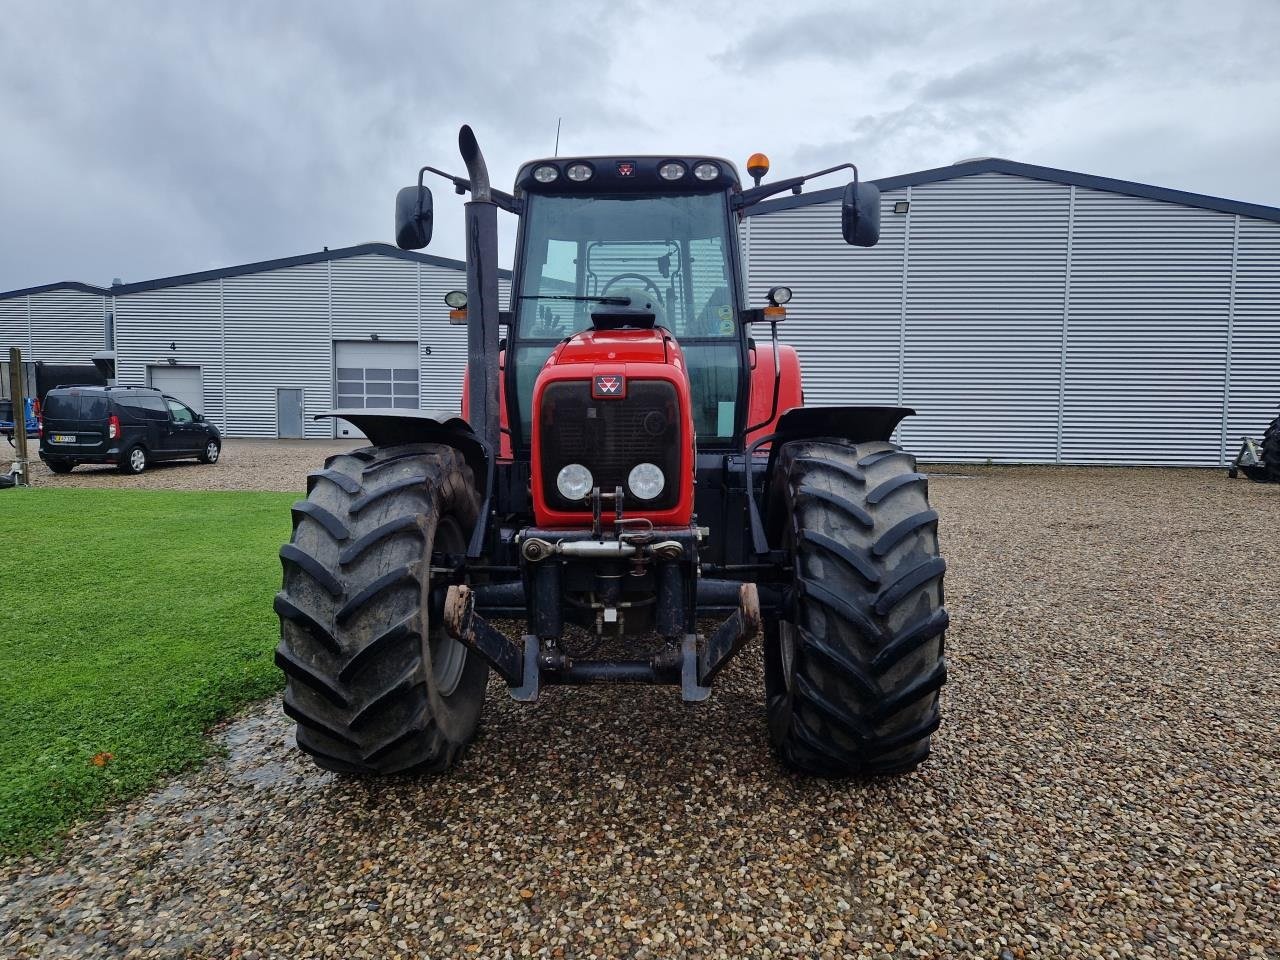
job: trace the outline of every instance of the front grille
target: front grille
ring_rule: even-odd
[[[676,391],[669,381],[628,379],[623,399],[593,400],[590,381],[561,381],[550,384],[543,390],[539,418],[542,483],[549,508],[565,511],[589,510],[583,503],[564,500],[555,485],[558,473],[569,462],[587,466],[600,490],[611,493],[617,486],[623,486],[628,512],[669,508],[678,501],[681,452],[680,424],[681,420]],[[625,485],[631,468],[642,462],[654,463],[662,469],[666,480],[663,492],[653,501],[643,501],[631,494]]]

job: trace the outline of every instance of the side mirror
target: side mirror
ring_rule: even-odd
[[[199,413],[193,413],[195,422],[202,423],[206,421],[203,415]]]
[[[421,249],[429,244],[432,235],[433,213],[432,195],[427,187],[419,185],[402,188],[397,194],[395,217],[395,234],[397,246],[406,250]]]
[[[843,238],[846,243],[866,247],[874,246],[878,242],[880,230],[880,190],[874,183],[860,182],[847,185],[842,198],[841,223]]]

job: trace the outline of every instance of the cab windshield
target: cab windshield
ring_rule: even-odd
[[[724,195],[722,193],[601,198],[529,195],[522,281],[518,306],[520,339],[559,339],[589,327],[594,301],[568,298],[619,297],[638,293],[658,304],[657,323],[673,332],[678,339],[733,337],[735,330]]]
[[[520,286],[514,306],[516,317],[514,360],[515,399],[524,444],[530,436],[533,383],[556,342],[592,326],[591,313],[601,297],[620,298],[636,293],[656,305],[656,323],[672,332],[684,351],[691,385],[694,421],[700,448],[732,446],[744,412],[738,409],[742,372],[731,256],[735,255],[724,192],[705,194],[672,194],[625,197],[575,197],[528,194],[525,214]]]

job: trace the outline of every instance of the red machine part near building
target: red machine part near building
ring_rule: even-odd
[[[534,387],[533,408],[536,412],[532,433],[532,488],[535,522],[543,527],[583,527],[592,524],[591,506],[584,502],[581,509],[558,508],[554,473],[564,447],[582,443],[600,450],[592,435],[597,434],[604,449],[635,450],[654,449],[653,459],[665,458],[668,488],[650,504],[628,494],[621,476],[608,481],[596,478],[603,493],[612,493],[615,485],[623,486],[627,515],[647,518],[656,525],[688,525],[693,514],[694,434],[690,388],[682,350],[667,330],[660,328],[581,332],[555,348],[541,372]],[[620,414],[640,410],[643,418],[634,423],[611,419],[609,403],[628,398],[632,401],[618,407]],[[556,425],[558,395],[563,406],[586,418]],[[654,398],[654,406],[635,402],[644,393]],[[573,384],[581,386],[581,397],[568,396]]]
[[[775,430],[778,418],[789,409],[803,405],[803,388],[801,367],[796,348],[786,344],[779,344],[780,373],[777,405],[772,417],[774,381],[773,346],[769,341],[751,349],[748,419],[750,426],[759,423],[765,424],[747,434],[747,445]],[[502,430],[500,460],[511,461],[512,455],[505,391],[505,350],[500,354],[499,403]],[[464,372],[462,393],[461,410],[464,420],[468,417],[469,406],[468,389],[469,379]],[[767,451],[770,445],[764,444],[759,450]]]

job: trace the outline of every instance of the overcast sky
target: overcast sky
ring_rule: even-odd
[[[1280,2],[936,2],[655,2],[317,2],[102,2],[0,0],[0,291],[59,280],[128,282],[376,240],[391,242],[394,193],[425,163],[463,172],[455,144],[460,122],[475,127],[496,184],[508,188],[519,161],[552,153],[557,117],[564,118],[560,153],[707,153],[742,161],[756,149],[770,154],[777,177],[852,159],[868,177],[886,176],[991,155],[1280,206]],[[434,254],[461,254],[461,200],[439,181]]]

